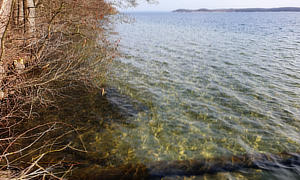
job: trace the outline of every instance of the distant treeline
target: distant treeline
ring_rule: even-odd
[[[205,9],[205,8],[193,10],[187,9],[179,9],[172,11],[175,12],[300,12],[300,7],[282,7],[278,8],[252,8],[234,9]]]

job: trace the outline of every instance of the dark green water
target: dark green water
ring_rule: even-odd
[[[116,166],[128,163],[148,163],[158,161],[186,160],[258,153],[275,154],[283,152],[300,152],[300,17],[299,13],[192,13],[188,14],[164,13],[138,13],[132,15],[137,21],[132,24],[122,24],[117,26],[121,43],[120,49],[124,56],[115,61],[112,67],[112,77],[108,85],[117,88],[109,90],[106,97],[109,104],[109,111],[116,110],[110,114],[110,121],[104,120],[100,112],[102,107],[92,112],[94,119],[98,118],[99,122],[91,126],[91,131],[82,135],[89,148],[99,153],[99,158],[110,160],[105,164]],[[230,173],[189,177],[193,179],[300,179],[300,173],[299,166],[293,169],[279,168],[275,170],[265,171],[251,169]],[[173,179],[183,179],[183,177],[169,177]]]

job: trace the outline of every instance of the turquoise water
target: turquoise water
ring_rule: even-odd
[[[114,144],[110,153],[117,154],[121,162],[140,162],[144,163],[165,160],[183,160],[219,157],[229,155],[261,153],[299,152],[300,148],[300,20],[300,13],[135,13],[129,15],[136,20],[131,24],[119,24],[115,30],[120,33],[117,38],[121,38],[120,49],[123,56],[116,60],[112,68],[112,78],[109,85],[117,88],[120,93],[131,97],[141,108],[128,117],[125,123],[111,124],[110,139]],[[300,175],[299,168],[295,171],[291,172],[284,169],[272,172],[242,172],[217,175],[211,178],[265,178],[270,179],[287,177],[297,179]],[[99,133],[99,138],[106,137],[105,133]],[[114,101],[113,97],[107,97]]]

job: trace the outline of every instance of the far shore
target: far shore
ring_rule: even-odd
[[[280,7],[278,8],[246,8],[236,9],[232,8],[228,9],[204,9],[206,8],[192,10],[190,9],[178,9],[171,12],[300,12],[300,7]]]

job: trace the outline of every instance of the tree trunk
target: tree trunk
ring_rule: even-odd
[[[0,50],[0,61],[1,61],[4,48],[4,38],[7,27],[8,26],[11,13],[13,0],[2,0],[0,12],[0,41],[1,45]]]
[[[27,10],[26,12],[27,6],[26,0],[21,0],[22,8],[22,12],[21,10],[22,15],[21,18],[22,16],[23,26],[24,33],[26,33],[27,29],[26,18],[26,14]]]
[[[28,32],[31,38],[32,36],[33,38],[35,31],[35,6],[33,0],[26,0],[27,4],[27,13],[28,11],[27,15],[28,27]]]
[[[12,12],[13,10],[12,15],[11,19],[12,19],[11,23],[12,27],[17,27],[18,23],[18,1],[14,1],[12,6],[13,6]]]
[[[23,0],[18,0],[18,26],[19,28],[24,25],[24,11],[23,4]],[[23,27],[22,29],[24,29]]]

